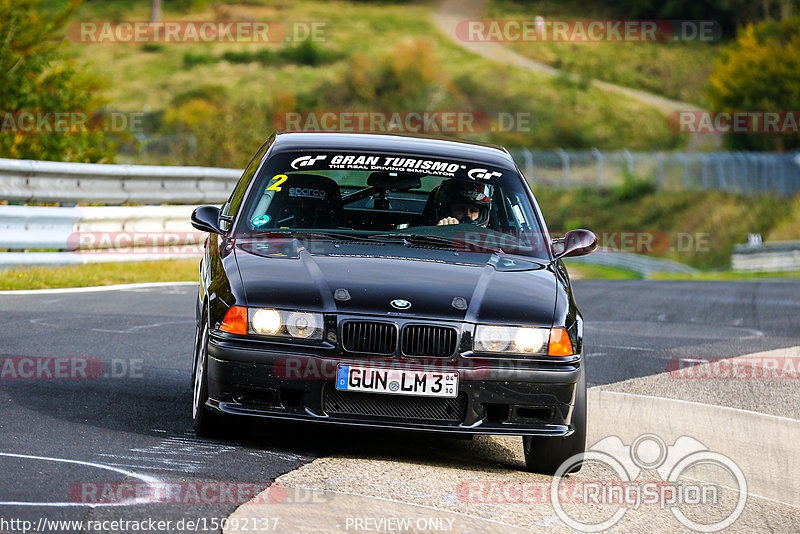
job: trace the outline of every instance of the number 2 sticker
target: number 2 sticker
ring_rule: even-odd
[[[283,183],[288,179],[288,176],[284,174],[275,175],[271,180],[276,181],[270,185],[270,186],[266,188],[266,191],[274,190],[275,191],[280,191],[282,188],[279,186]]]

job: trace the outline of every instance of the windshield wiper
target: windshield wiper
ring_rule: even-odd
[[[380,234],[370,234],[368,238],[400,238],[408,245],[418,244],[443,245],[443,248],[455,248],[459,250],[464,250],[473,251],[472,248],[476,248],[492,252],[504,253],[501,247],[490,247],[471,242],[461,239],[449,238],[441,236],[420,234],[396,233],[384,233]]]
[[[344,232],[317,230],[298,230],[276,231],[268,231],[252,233],[247,234],[246,237],[260,238],[267,237],[280,237],[287,236],[299,239],[306,238],[324,240],[363,241],[370,241],[369,236],[365,236],[356,234],[352,234]]]

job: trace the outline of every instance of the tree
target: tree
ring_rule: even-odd
[[[66,8],[54,14],[40,8],[41,0],[0,0],[0,78],[0,157],[93,162],[110,160],[113,156],[110,142],[96,121],[95,111],[101,104],[96,95],[100,87],[98,79],[77,69],[72,61],[68,60],[63,53],[63,29],[81,0],[71,0]],[[58,117],[64,118],[68,123],[58,122]]]
[[[736,41],[717,62],[714,71],[710,77],[708,95],[713,111],[741,111],[745,110],[783,112],[800,110],[800,16],[778,22],[768,22],[748,26],[741,30]],[[727,141],[730,146],[737,149],[786,150],[800,147],[800,135],[782,134],[729,134]]]

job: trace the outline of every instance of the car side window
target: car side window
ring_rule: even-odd
[[[514,225],[521,230],[530,230],[532,226],[525,214],[521,206],[521,202],[519,196],[515,193],[511,192],[507,197],[507,201],[509,205],[509,210],[510,214],[513,218]]]
[[[237,183],[229,199],[225,204],[222,211],[223,215],[233,218],[237,213],[244,199],[247,190],[266,152],[271,144],[272,138],[261,147],[252,160]]]

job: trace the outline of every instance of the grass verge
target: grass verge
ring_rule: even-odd
[[[708,78],[714,67],[714,59],[719,56],[724,42],[684,41],[654,42],[560,42],[512,41],[505,44],[518,53],[556,68],[578,74],[583,77],[598,79],[702,106],[708,106],[705,92]],[[535,16],[542,16],[547,20],[564,20],[620,19],[619,13],[602,5],[588,6],[584,3],[571,0],[559,2],[525,2],[518,0],[492,0],[487,9],[486,15],[491,19],[512,20],[533,20]]]
[[[648,276],[648,279],[661,280],[685,280],[708,281],[745,281],[760,280],[767,281],[775,279],[783,279],[800,278],[800,271],[772,272],[746,272],[724,271],[715,271],[692,274],[676,273],[654,273]]]
[[[641,279],[642,275],[636,272],[625,269],[613,267],[583,263],[579,263],[571,262],[567,260],[566,265],[571,279],[591,279],[614,280],[620,280]]]
[[[130,283],[183,281],[197,281],[199,259],[178,259],[137,262],[101,263],[55,267],[36,267],[20,268],[2,271],[0,279],[0,290],[42,289],[99,286]]]

